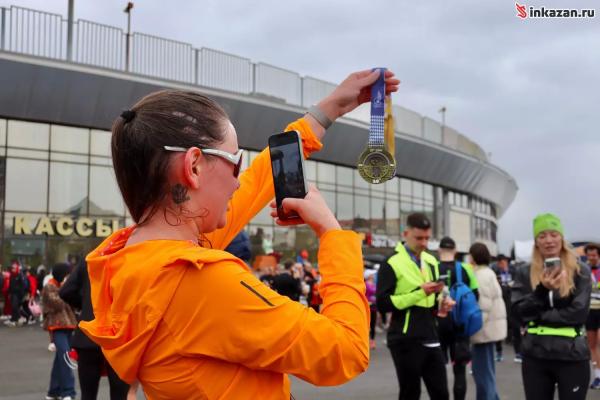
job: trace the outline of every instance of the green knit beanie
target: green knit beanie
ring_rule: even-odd
[[[553,214],[549,213],[536,216],[533,222],[533,228],[534,238],[544,231],[556,231],[560,233],[564,238],[564,232],[562,224],[559,218]]]

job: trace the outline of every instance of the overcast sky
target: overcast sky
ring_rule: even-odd
[[[447,106],[446,123],[475,141],[491,154],[491,161],[515,177],[520,189],[513,204],[499,221],[499,240],[502,251],[508,251],[513,239],[531,239],[532,219],[538,212],[554,212],[562,218],[568,239],[600,238],[600,4],[596,1],[522,1],[528,6],[596,8],[596,18],[564,20],[522,20],[516,17],[515,3],[511,1],[442,1],[352,0],[268,1],[226,0],[182,1],[137,0],[133,12],[133,30],[191,43],[194,47],[210,47],[279,66],[337,83],[350,72],[375,66],[388,66],[403,82],[393,102],[438,120],[438,108]],[[126,27],[125,1],[76,0],[75,17],[122,27]],[[66,14],[68,0],[0,0],[2,6],[16,5]]]

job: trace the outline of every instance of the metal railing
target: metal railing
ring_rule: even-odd
[[[0,7],[0,50],[67,61],[67,54],[72,54],[72,62],[208,87],[248,95],[258,95],[276,101],[304,107],[310,106],[333,91],[335,84],[311,77],[303,77],[296,72],[261,62],[253,63],[250,59],[208,48],[194,48],[191,44],[135,32],[130,37],[129,66],[126,53],[127,34],[120,28],[80,19],[73,23],[74,40],[69,50],[67,41],[68,21],[62,15],[15,6],[9,8]],[[451,128],[442,126],[438,122],[402,107],[394,106],[397,132],[421,138],[487,161],[486,153],[475,143]],[[346,116],[366,123],[370,122],[369,107],[362,106]]]
[[[73,61],[79,63],[119,70],[123,70],[125,67],[124,39],[125,35],[122,29],[81,19],[76,22],[75,39],[73,52],[74,56]]]
[[[196,84],[203,86],[231,91],[244,94],[249,94],[254,92],[253,76],[253,63],[249,59],[207,48],[196,49]]]

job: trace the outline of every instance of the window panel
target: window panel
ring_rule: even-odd
[[[336,183],[335,169],[335,165],[329,164],[322,162],[317,163],[317,170],[318,174],[317,179],[318,182],[327,183]]]
[[[337,196],[337,202],[336,215],[338,220],[343,227],[351,227],[354,215],[353,210],[353,194],[339,193],[338,191]]]
[[[354,195],[354,228],[358,230],[370,230],[369,222],[370,218],[369,201],[369,197],[358,195]]]
[[[49,125],[45,124],[21,121],[9,120],[8,127],[8,146],[15,147],[19,147],[43,150],[48,150],[49,142]]]
[[[433,186],[428,184],[424,184],[423,188],[424,190],[424,198],[427,200],[433,200],[434,196],[434,190]]]
[[[353,184],[353,169],[351,168],[338,166],[336,167],[337,175],[337,184],[339,185],[352,186]]]
[[[111,158],[90,156],[90,162],[91,164],[95,164],[107,166],[111,167],[113,166]]]
[[[56,162],[50,164],[50,187],[49,208],[50,212],[54,212],[66,214],[74,213],[79,215],[87,213],[87,184],[88,174],[87,165],[71,164]]]
[[[360,189],[364,189],[360,192],[364,192],[369,190],[370,184],[363,179],[360,175],[358,171],[359,170],[353,170],[354,178],[354,187]]]
[[[4,119],[0,119],[0,146],[6,146],[6,134],[7,124],[7,120]]]
[[[403,196],[412,196],[412,181],[408,179],[402,178],[400,178],[400,194]]]
[[[71,127],[56,125],[51,125],[50,131],[51,137],[51,150],[56,151],[72,152],[75,153],[88,154],[89,150],[89,129]]]
[[[400,216],[400,202],[396,200],[386,200],[386,231],[388,235],[399,235],[400,231],[400,223],[401,225]]]
[[[385,233],[385,228],[384,211],[385,203],[384,199],[373,197],[371,200],[371,222],[372,230],[377,233]]]
[[[87,164],[88,162],[88,156],[86,155],[71,154],[59,153],[52,153],[54,152],[50,153],[51,161],[61,161],[78,163]],[[106,160],[110,161],[110,159]]]
[[[399,178],[395,177],[385,182],[385,186],[386,196],[394,198],[398,196],[399,194]]]
[[[413,196],[416,198],[422,199],[424,197],[423,192],[423,183],[417,181],[413,181]]]
[[[335,192],[331,191],[322,190],[321,193],[326,202],[330,209],[335,215],[336,212],[336,196]]]
[[[108,214],[123,215],[125,206],[113,172],[112,168],[96,166],[90,166],[90,214],[95,215],[106,215]]]
[[[48,162],[44,161],[15,159],[7,158],[6,183],[6,210],[20,210],[36,212],[46,212],[48,188]]]
[[[110,143],[111,141],[111,132],[102,130],[91,130],[90,135],[90,145],[91,154],[96,155],[110,157],[111,155],[111,147]]]
[[[317,181],[317,162],[309,160],[305,160],[305,169],[306,167],[305,175],[306,179],[312,181]]]
[[[28,150],[8,148],[7,151],[7,155],[8,157],[31,158],[43,160],[48,160],[48,151],[32,150]]]

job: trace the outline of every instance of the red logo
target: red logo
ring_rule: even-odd
[[[517,3],[515,3],[516,8],[518,13],[517,16],[518,17],[522,19],[526,19],[527,17],[526,5],[521,5]]]

